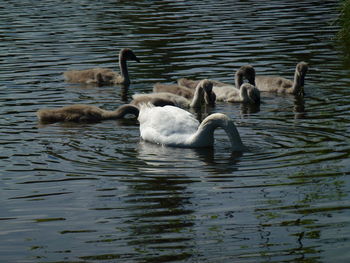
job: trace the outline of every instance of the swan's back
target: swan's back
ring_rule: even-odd
[[[82,122],[93,122],[101,120],[104,111],[98,107],[90,105],[76,104],[77,105],[64,106],[66,107],[51,109],[41,109],[37,112],[37,116],[40,122],[47,123],[51,123],[63,121]]]
[[[199,80],[193,80],[185,78],[182,78],[177,80],[178,85],[182,87],[186,87],[190,89],[195,89],[199,83],[201,81]]]
[[[256,76],[255,80],[256,86],[260,91],[266,91],[280,93],[291,93],[296,94],[303,93],[303,89],[305,76],[308,70],[308,64],[305,62],[301,62],[297,64],[294,75],[294,79],[290,80],[279,76]]]
[[[277,76],[256,76],[255,81],[257,88],[261,91],[279,92],[282,93],[288,91],[286,90],[293,87],[293,81]]]
[[[76,83],[97,84],[105,84],[114,83],[117,78],[118,78],[119,74],[116,73],[109,69],[101,68],[91,68],[93,69],[77,70],[73,70],[64,72],[64,77],[67,82]]]
[[[180,108],[171,106],[159,107],[153,107],[149,105],[142,104],[140,107],[140,111],[138,119],[140,123],[140,137],[146,141],[173,146],[183,147],[187,146],[189,137],[197,131],[199,123],[192,114]]]
[[[176,84],[172,84],[168,85],[159,83],[156,83],[153,87],[153,92],[158,93],[163,92],[167,92],[175,94],[186,98],[187,99],[192,99],[194,95],[194,90],[190,89],[189,88],[180,86]]]
[[[185,88],[192,89],[192,90],[195,89],[200,82],[202,80],[193,80],[185,78],[182,78],[177,80],[178,86]],[[209,81],[213,84],[213,88],[214,86],[219,87],[225,86],[228,85],[222,82],[210,79]]]
[[[213,88],[213,92],[215,93],[217,102],[218,101],[229,101],[230,98],[239,98],[240,96],[240,91],[234,86],[233,85],[217,86],[214,85]],[[236,101],[238,100],[233,100]]]
[[[151,103],[157,106],[162,106],[157,103],[153,103],[161,101],[163,105],[170,105],[177,106],[181,108],[188,108],[190,104],[190,101],[183,97],[178,95],[167,92],[161,92],[157,93],[139,94],[134,94],[132,97],[133,99],[131,103],[137,106],[143,104]]]
[[[129,74],[128,73],[126,61],[129,60],[134,60],[140,63],[140,61],[136,56],[131,49],[127,48],[123,48],[119,53],[119,61],[120,73],[114,72],[113,70],[106,68],[96,68],[81,70],[73,70],[67,71],[63,73],[64,77],[67,82],[76,83],[95,84],[99,85],[118,84],[123,84],[127,85],[130,84]]]

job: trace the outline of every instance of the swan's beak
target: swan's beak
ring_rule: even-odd
[[[136,62],[141,62],[139,58],[135,56],[134,59]]]

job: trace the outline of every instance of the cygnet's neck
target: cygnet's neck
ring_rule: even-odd
[[[243,84],[239,87],[240,91],[240,96],[242,100],[242,102],[249,102],[250,100],[248,93],[248,89],[247,89],[246,85],[243,85]]]
[[[130,104],[126,104],[119,107],[119,108],[114,111],[104,111],[102,116],[104,120],[105,119],[118,119],[123,118],[128,114],[132,114],[138,117],[139,113],[139,109],[135,106]]]
[[[120,74],[124,84],[129,84],[130,82],[128,71],[126,59],[124,55],[125,54],[121,52],[119,55],[119,62]]]
[[[293,85],[291,89],[293,94],[300,94],[302,93],[302,89],[304,85],[305,76],[306,75],[301,72],[300,72],[296,69],[294,76],[294,78]]]
[[[235,74],[235,86],[237,89],[241,89],[240,88],[243,83],[243,72],[242,74],[241,70],[238,70]]]
[[[201,108],[202,104],[204,104],[204,91],[201,85],[201,81],[196,87],[193,97],[192,102],[191,100],[190,107],[193,108]]]

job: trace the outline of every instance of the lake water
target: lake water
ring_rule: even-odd
[[[210,1],[117,1],[113,0],[93,1],[82,0],[68,1],[4,1],[0,5],[1,66],[0,107],[0,197],[0,262],[349,262],[350,258],[350,116],[350,70],[334,40],[338,1],[279,1]],[[239,154],[230,152],[226,135],[221,129],[216,132],[215,148],[198,150],[169,148],[143,142],[139,136],[139,126],[135,119],[102,122],[95,124],[39,124],[35,114],[38,109],[81,103],[94,105],[111,110],[129,101],[133,93],[150,92],[155,82],[174,83],[179,77],[209,78],[233,83],[233,73],[240,66],[250,62],[259,74],[276,74],[289,78],[293,77],[295,64],[304,60],[311,66],[305,80],[305,98],[299,98],[262,93],[262,103],[257,110],[238,104],[219,103],[210,111],[225,113],[234,119],[243,140],[249,151]],[[128,63],[132,83],[127,91],[118,86],[90,87],[65,83],[62,74],[66,70],[99,66],[117,69],[118,51],[124,47],[130,47],[142,61]]]

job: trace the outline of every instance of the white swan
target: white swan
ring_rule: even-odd
[[[140,123],[140,135],[143,140],[150,142],[168,146],[193,148],[206,147],[211,147],[214,143],[214,130],[219,127],[222,127],[228,135],[231,145],[231,149],[234,151],[242,151],[246,149],[242,142],[239,134],[233,121],[226,115],[219,113],[212,114],[205,118],[200,124],[191,113],[177,107],[170,106],[160,107],[155,107],[149,104],[142,104],[140,107],[140,111],[138,119]]]
[[[131,49],[125,48],[120,51],[119,56],[119,62],[120,74],[109,69],[103,68],[95,68],[83,70],[73,70],[64,72],[64,76],[67,82],[76,83],[94,84],[101,85],[120,84],[129,85],[130,83],[129,75],[126,60],[134,60],[140,63],[140,61],[136,56]]]
[[[216,101],[235,102],[241,102],[255,104],[260,104],[260,94],[259,90],[255,86],[255,72],[254,68],[250,65],[244,65],[237,70],[235,74],[235,85],[229,84],[214,80],[210,80],[213,84],[213,91],[216,96]],[[183,78],[178,80],[178,86],[184,87],[191,90],[198,81]],[[244,85],[243,80],[244,76],[251,85]],[[242,87],[247,90],[241,90]]]
[[[60,108],[48,109],[41,109],[37,111],[37,116],[40,122],[44,123],[67,122],[97,122],[102,120],[113,119],[119,119],[123,117],[128,114],[132,114],[137,117],[139,113],[139,110],[136,106],[128,104],[123,105],[113,111],[107,111],[95,106],[90,105],[78,104],[66,106]]]
[[[273,92],[277,93],[286,94],[303,95],[304,91],[303,87],[304,87],[305,76],[308,70],[308,64],[305,62],[301,62],[296,65],[296,68],[293,81],[277,76],[255,76],[255,84],[257,88],[261,91]]]
[[[131,97],[134,99],[130,103],[137,106],[141,104],[147,103],[151,103],[156,106],[160,106],[169,105],[176,106],[182,108],[200,108],[203,104],[210,105],[215,104],[215,94],[212,93],[212,84],[209,80],[203,79],[205,80],[200,81],[197,86],[194,92],[193,99],[187,99],[184,97],[169,92],[165,92],[142,94],[135,94]]]

